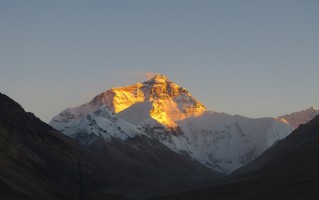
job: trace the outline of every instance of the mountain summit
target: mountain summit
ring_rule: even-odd
[[[166,82],[170,82],[168,78],[169,77],[167,77],[164,75],[160,74],[156,74],[154,77],[149,80],[144,82],[145,83],[163,83],[165,84]]]
[[[53,127],[74,138],[83,145],[90,145],[95,137],[102,137],[107,142],[112,142],[114,138],[126,140],[137,135],[143,135],[162,143],[177,153],[190,157],[211,168],[224,173],[229,173],[254,159],[274,143],[286,137],[292,130],[290,125],[279,119],[271,118],[252,119],[237,115],[233,116],[223,113],[207,111],[204,105],[194,98],[189,91],[173,82],[163,75],[158,74],[151,79],[141,83],[137,83],[129,86],[113,88],[96,96],[89,103],[73,108],[68,108],[52,119],[50,123]]]
[[[109,107],[113,112],[118,113],[138,103],[144,104],[144,107],[149,108],[148,114],[158,122],[166,126],[173,127],[178,126],[175,122],[189,117],[201,115],[206,109],[202,103],[197,100],[184,88],[169,80],[165,75],[157,74],[151,79],[142,83],[138,83],[130,86],[114,88],[96,96],[90,103],[98,106],[105,105]]]

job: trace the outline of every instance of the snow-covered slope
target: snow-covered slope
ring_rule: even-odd
[[[229,173],[254,159],[275,142],[284,138],[292,131],[292,127],[283,120],[272,118],[252,119],[236,115],[232,116],[224,113],[210,112],[184,88],[179,86],[171,81],[166,77],[162,75],[156,75],[155,77],[147,81],[126,87],[114,88],[98,95],[91,102],[75,108],[68,108],[52,119],[51,125],[62,132],[74,138],[84,145],[90,143],[90,134],[97,136],[102,136],[106,141],[111,142],[110,137],[116,137],[123,140],[137,134],[142,134],[161,142],[171,149],[186,156],[190,157],[214,169],[225,173]]]
[[[283,119],[287,121],[294,129],[299,128],[297,127],[301,124],[305,124],[312,120],[315,116],[319,115],[319,110],[315,109],[315,107],[313,106],[309,108],[298,112],[293,112],[295,113],[288,114],[281,116],[277,117],[280,119]]]
[[[94,138],[94,136],[102,136],[106,141],[110,141],[111,138],[114,137],[124,140],[135,135],[139,133],[136,126],[119,118],[106,106],[102,105],[93,112],[88,112],[88,110],[83,110],[83,112],[77,112],[80,110],[74,109],[68,109],[64,111],[54,118],[52,120],[50,123],[53,127],[67,135],[75,139],[83,145],[87,145],[91,142],[89,138]],[[85,106],[81,108],[88,108]]]
[[[290,134],[292,130],[290,126],[282,121],[274,118],[268,118],[252,119],[237,115],[234,116],[223,113],[211,112],[207,112],[200,117],[190,118],[186,119],[178,123],[183,131],[186,138],[188,138],[187,148],[189,155],[204,164],[224,173],[229,173],[255,159],[264,151],[276,142],[284,138]]]

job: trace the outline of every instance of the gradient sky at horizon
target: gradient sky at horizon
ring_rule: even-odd
[[[163,73],[173,81],[187,89],[210,110],[253,117],[276,116],[308,108],[313,105],[319,106],[319,92],[317,92],[319,69],[319,1],[311,0],[304,1],[300,0],[231,0],[210,1],[198,0],[141,0],[105,1],[57,0],[53,1],[41,0],[36,1],[2,0],[0,4],[0,92],[9,96],[22,105],[26,110],[34,113],[43,120],[47,122],[56,114],[68,107],[74,107],[89,101],[96,95],[112,87],[123,86],[146,80],[147,74]]]

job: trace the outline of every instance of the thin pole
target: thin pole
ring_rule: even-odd
[[[81,200],[84,200],[83,188],[82,181],[81,164],[80,158],[78,163],[79,167],[79,171],[80,181],[81,195]]]

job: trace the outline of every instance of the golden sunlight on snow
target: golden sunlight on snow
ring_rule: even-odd
[[[152,108],[149,113],[150,117],[151,117],[162,124],[169,127],[175,127],[177,126],[176,122],[186,118],[200,116],[207,109],[198,101],[184,88],[172,82],[164,75],[155,75],[153,78],[142,83],[138,83],[130,86],[114,88],[100,95],[97,99],[101,99],[101,103],[108,105],[116,114],[139,102],[152,102]]]
[[[113,100],[112,103],[114,108],[114,112],[117,113],[129,107],[134,104],[139,102],[143,102],[145,99],[144,93],[139,89],[144,85],[140,83],[137,83],[137,84],[125,87],[113,88],[111,89],[114,94]]]
[[[280,121],[284,123],[289,124],[289,122],[285,119],[280,119]]]

